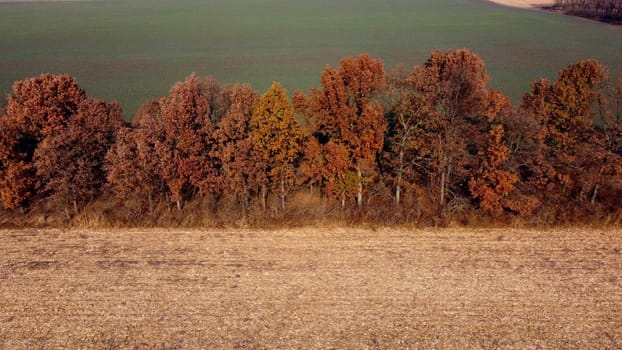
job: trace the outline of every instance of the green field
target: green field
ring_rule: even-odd
[[[492,86],[500,89],[517,101],[533,80],[545,76],[551,78],[566,65],[581,58],[596,57],[616,72],[622,67],[622,28],[556,14],[500,7],[480,0],[167,0],[104,0],[88,2],[23,3],[0,3],[0,92],[5,96],[14,81],[43,72],[71,73],[91,96],[118,100],[124,108],[128,119],[145,100],[165,94],[172,84],[194,71],[203,76],[211,75],[223,82],[251,82],[256,89],[265,90],[273,80],[279,81],[291,91],[318,85],[320,73],[326,64],[336,64],[344,56],[366,52],[384,59],[388,67],[400,64],[411,66],[423,62],[432,50],[469,47],[486,61],[492,77]]]

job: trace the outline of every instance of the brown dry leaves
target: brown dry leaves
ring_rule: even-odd
[[[308,229],[288,231],[140,231],[118,232],[92,231],[0,231],[0,349],[105,348],[170,349],[223,348],[378,349],[435,348],[586,348],[617,349],[622,347],[622,241],[619,230],[562,230],[541,232],[524,230],[406,230]]]

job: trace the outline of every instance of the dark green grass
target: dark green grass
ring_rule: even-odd
[[[622,67],[622,28],[556,14],[500,7],[479,0],[171,0],[104,0],[84,3],[0,3],[0,92],[5,96],[14,81],[43,72],[68,73],[76,77],[91,96],[118,100],[124,108],[128,119],[145,100],[166,94],[171,85],[194,71],[203,76],[210,75],[224,82],[251,82],[256,89],[264,90],[274,81],[280,81],[291,91],[318,85],[320,74],[326,64],[336,65],[341,57],[365,52],[382,57],[389,68],[399,64],[410,66],[424,62],[432,50],[469,47],[486,61],[492,78],[491,85],[502,90],[516,101],[529,87],[530,82],[540,77],[552,78],[566,65],[582,58],[597,57],[616,72]]]

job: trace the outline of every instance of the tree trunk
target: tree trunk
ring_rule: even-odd
[[[449,186],[451,182],[452,172],[452,167],[451,158],[448,166],[445,182],[445,194],[446,192],[445,199],[445,203],[447,200],[447,193],[449,190]]]
[[[73,201],[73,205],[74,213],[76,214],[78,213],[78,209],[77,200],[74,199]]]
[[[262,185],[261,193],[261,197],[262,209],[264,213],[266,212],[267,208],[267,189],[265,185]]]
[[[403,163],[404,153],[403,149],[400,150],[399,159],[399,165],[397,178],[396,182],[395,197],[395,202],[398,207],[400,205],[401,197],[401,186],[403,170]]]
[[[209,202],[210,210],[210,214],[215,214],[218,210],[220,204],[221,194],[214,193],[210,193],[210,204]]]
[[[341,198],[341,208],[343,212],[345,210],[346,202],[346,198],[345,191],[342,191]]]
[[[590,201],[592,205],[594,204],[598,193],[599,187],[599,186],[600,185],[596,184],[592,194],[591,201]]]
[[[281,176],[280,186],[281,194],[281,209],[284,211],[286,207],[286,201],[285,182],[282,174]]]
[[[446,174],[444,169],[441,173],[441,180],[440,195],[439,202],[441,206],[444,206],[445,196],[445,180]]]
[[[441,183],[440,204],[443,208],[444,207],[446,203],[447,199],[447,193],[451,177],[452,172],[451,159],[448,166],[444,167],[441,173]]]
[[[182,207],[181,209],[181,201],[179,200],[177,200],[176,203],[178,211],[181,211]]]
[[[152,212],[153,210],[153,205],[152,192],[153,191],[149,190],[148,195],[148,204],[149,212]]]
[[[241,212],[243,218],[246,218],[246,205],[249,199],[248,194],[248,190],[246,184],[244,184],[242,194],[238,196],[240,202]]]
[[[357,168],[356,171],[357,171],[358,181],[358,185],[356,203],[359,208],[362,204],[363,198],[363,183],[362,174],[360,170],[360,169]]]
[[[240,204],[242,217],[245,218],[246,216],[246,196],[244,195],[243,194],[240,198]]]

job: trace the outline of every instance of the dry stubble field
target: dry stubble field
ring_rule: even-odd
[[[46,231],[28,230],[0,231],[0,349],[115,348],[161,349],[247,349],[274,348],[321,349],[494,348],[547,349],[572,348],[617,349],[622,348],[622,238],[620,230],[481,230],[313,229],[273,231],[241,230],[203,231]]]

